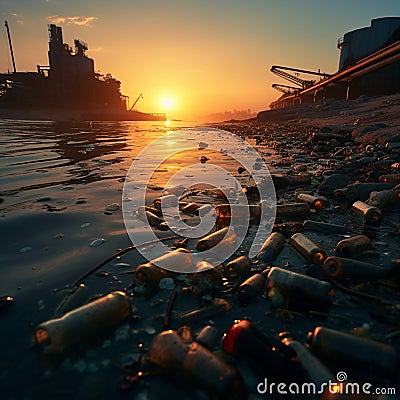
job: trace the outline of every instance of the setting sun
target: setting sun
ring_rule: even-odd
[[[160,99],[160,104],[163,109],[163,110],[167,111],[171,110],[175,108],[176,103],[174,99],[170,97],[164,97]]]

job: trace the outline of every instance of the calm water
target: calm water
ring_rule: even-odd
[[[89,376],[89,383],[82,379],[83,371],[72,364],[54,373],[41,368],[31,347],[31,339],[35,326],[53,316],[55,308],[63,298],[57,294],[84,272],[120,249],[131,245],[123,224],[121,211],[106,215],[104,211],[106,204],[115,203],[121,204],[122,189],[126,174],[133,159],[143,147],[169,130],[188,124],[169,126],[162,122],[119,122],[105,123],[95,122],[91,128],[87,123],[72,123],[17,121],[0,121],[0,219],[0,295],[10,295],[14,297],[14,303],[7,311],[0,314],[1,321],[0,342],[3,346],[0,352],[0,399],[46,398],[45,391],[53,398],[73,398],[77,391],[69,385],[91,385],[93,374]],[[99,293],[113,289],[123,289],[132,277],[124,274],[125,280],[94,282],[92,292]],[[96,238],[105,238],[105,244],[97,248],[90,247],[89,243]],[[133,255],[124,261],[134,265],[141,261]],[[23,386],[17,383],[26,380]]]

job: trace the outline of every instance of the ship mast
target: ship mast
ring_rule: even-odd
[[[15,61],[12,44],[11,37],[9,29],[8,23],[9,22],[5,21],[5,25],[7,33],[10,50],[13,66],[14,73],[16,73],[16,66]]]

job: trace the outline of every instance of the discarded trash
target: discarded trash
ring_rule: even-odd
[[[326,259],[322,267],[323,271],[326,275],[336,279],[349,278],[357,278],[376,279],[385,277],[391,271],[386,268],[380,267],[373,264],[352,259],[332,256]]]
[[[112,204],[108,204],[105,208],[106,211],[116,211],[120,209],[118,208],[120,208],[118,203],[110,203]]]
[[[388,375],[393,378],[398,372],[398,355],[394,347],[368,338],[357,336],[320,326],[313,331],[309,333],[308,340],[311,351],[319,358],[327,362],[327,364],[346,365],[353,366],[364,378],[368,372],[368,376],[379,374],[384,376]]]
[[[212,248],[218,244],[223,241],[224,245],[231,246],[235,246],[236,242],[236,235],[233,229],[228,227],[225,227],[199,240],[196,247],[197,251],[205,251]]]
[[[248,274],[250,270],[251,261],[245,256],[241,256],[226,264],[225,269],[225,273],[226,277],[230,278],[234,278],[238,276],[244,276]]]
[[[298,193],[295,199],[299,202],[303,202],[309,204],[310,207],[316,209],[320,209],[324,208],[324,200],[320,197],[314,196],[307,193]]]
[[[197,387],[210,392],[214,395],[235,399],[240,398],[242,387],[240,376],[234,368],[220,359],[213,353],[197,342],[185,342],[176,331],[169,330],[156,335],[151,343],[147,357],[150,362],[157,365],[165,370],[185,377],[194,383]]]
[[[370,193],[370,197],[368,203],[373,206],[375,206],[381,208],[386,208],[400,204],[400,193],[395,191],[396,190],[384,190],[382,191],[374,191]]]
[[[117,325],[131,314],[131,304],[127,295],[122,292],[119,291],[111,293],[85,305],[69,312],[60,318],[50,320],[39,325],[36,330],[34,336],[34,343],[37,345],[44,345],[43,351],[49,355],[63,352],[72,346],[89,338],[96,334],[115,328]]]
[[[335,251],[338,256],[350,257],[356,255],[372,248],[372,243],[368,236],[362,235],[358,235],[350,238],[344,239],[340,241],[336,244]]]
[[[382,213],[380,209],[376,207],[370,205],[362,201],[356,201],[352,206],[352,210],[354,211],[356,215],[360,216],[364,221],[366,223],[372,225],[378,225],[381,223],[382,217]]]
[[[273,232],[267,239],[262,246],[258,254],[257,255],[257,259],[263,261],[268,264],[275,260],[275,259],[282,249],[286,241],[285,237],[281,233],[277,232]]]
[[[310,213],[310,207],[308,203],[293,203],[291,204],[277,205],[276,208],[276,217],[285,218],[289,218],[304,219],[308,217]]]
[[[14,298],[11,296],[0,296],[0,311],[2,311],[6,309],[14,302]]]
[[[326,257],[326,252],[322,249],[310,239],[305,235],[301,233],[295,233],[291,238],[289,242],[291,246],[295,248],[304,258],[313,263],[318,264],[322,264]]]
[[[314,278],[297,273],[285,270],[278,267],[273,267],[268,274],[268,290],[275,287],[280,293],[286,297],[290,297],[294,301],[298,300],[301,301],[307,300],[316,304],[320,303],[326,305],[331,303],[333,291],[331,284]]]
[[[257,296],[261,293],[266,286],[267,276],[269,272],[268,268],[261,273],[255,274],[250,277],[241,284],[238,290],[238,296],[240,304],[246,304],[250,303],[255,300]]]

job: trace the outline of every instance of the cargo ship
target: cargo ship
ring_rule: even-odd
[[[37,65],[37,71],[31,72],[17,72],[10,33],[7,21],[5,23],[13,67],[13,71],[5,73],[0,73],[0,118],[54,120],[124,121],[162,121],[167,119],[164,113],[148,113],[137,111],[134,107],[141,96],[129,108],[129,97],[121,93],[121,83],[110,74],[103,75],[95,72],[93,59],[89,58],[86,53],[88,45],[77,38],[74,42],[74,49],[63,41],[62,28],[53,24],[49,25],[49,49],[48,54],[49,66]]]

